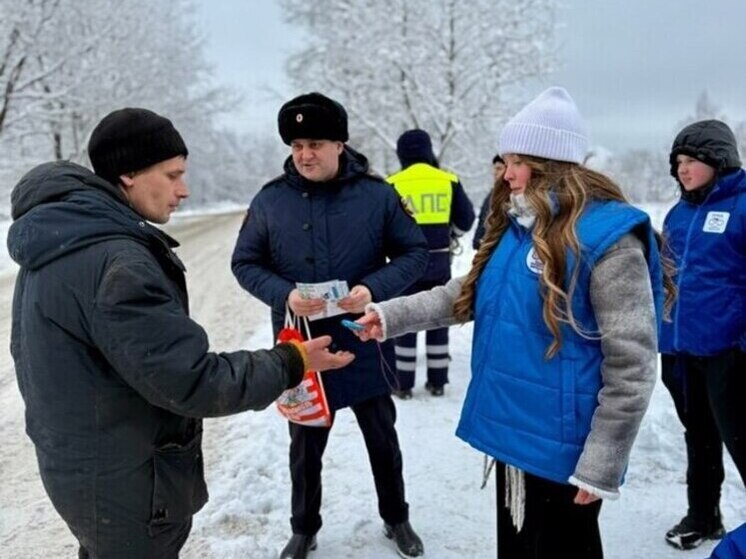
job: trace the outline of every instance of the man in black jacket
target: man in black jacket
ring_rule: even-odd
[[[41,478],[53,504],[80,543],[80,558],[176,558],[191,529],[192,516],[207,502],[201,448],[202,418],[265,408],[285,389],[298,384],[307,368],[322,370],[341,367],[352,361],[352,354],[326,352],[330,337],[253,352],[211,353],[205,331],[189,317],[183,265],[172,250],[178,243],[147,222],[164,223],[188,193],[184,178],[188,150],[171,121],[145,109],[123,109],[106,116],[91,134],[89,153],[95,172],[68,162],[47,163],[28,172],[14,189],[11,195],[13,224],[8,235],[9,252],[20,266],[14,295],[11,349],[26,410],[27,432],[35,445]]]

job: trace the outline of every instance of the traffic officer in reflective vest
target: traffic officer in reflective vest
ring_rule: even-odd
[[[456,175],[440,169],[432,147],[430,136],[424,130],[412,129],[403,133],[397,141],[397,154],[402,167],[401,171],[387,178],[410,207],[429,244],[429,264],[424,276],[408,290],[407,294],[428,290],[435,286],[444,284],[451,278],[450,251],[452,237],[460,237],[471,228],[475,218],[474,209]],[[434,396],[442,396],[448,379],[449,354],[448,349],[448,328],[440,328],[426,332],[427,376],[426,389]],[[399,385],[394,393],[402,399],[411,399],[415,378],[417,337],[415,332],[395,339],[396,367]]]

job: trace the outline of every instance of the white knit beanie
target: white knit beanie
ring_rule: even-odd
[[[565,89],[560,87],[551,87],[543,92],[520,111],[507,123],[500,134],[499,153],[503,157],[507,154],[529,155],[554,160],[582,163],[587,155],[589,142],[586,124],[580,114],[574,101]]]

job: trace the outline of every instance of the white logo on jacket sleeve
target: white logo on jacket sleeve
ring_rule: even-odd
[[[543,263],[537,254],[533,246],[529,251],[526,258],[526,263],[529,270],[536,274],[541,274],[544,267]]]
[[[709,211],[704,222],[703,230],[704,232],[719,233],[723,233],[726,229],[727,224],[730,216],[730,212],[725,212]]]

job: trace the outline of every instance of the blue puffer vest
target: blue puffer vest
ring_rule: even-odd
[[[698,356],[711,356],[736,347],[746,351],[746,172],[742,169],[720,178],[706,199],[700,205],[681,200],[669,212],[664,223],[667,253],[676,263],[678,296],[671,314],[672,322],[663,324],[661,330],[660,351],[664,353],[685,353]]]
[[[539,282],[541,263],[535,255],[530,232],[514,222],[508,227],[482,274],[477,285],[471,379],[457,432],[458,436],[480,451],[535,475],[564,484],[573,473],[589,431],[600,388],[602,355],[589,290],[591,272],[597,260],[624,235],[634,230],[641,230],[646,245],[648,265],[659,318],[662,301],[662,274],[657,246],[648,216],[643,212],[621,202],[597,202],[588,205],[577,225],[577,234],[581,244],[581,264],[573,299],[573,312],[576,321],[591,338],[583,337],[566,325],[562,326],[562,347],[550,361],[544,355],[553,338],[543,319]],[[568,250],[568,279],[576,261]]]

